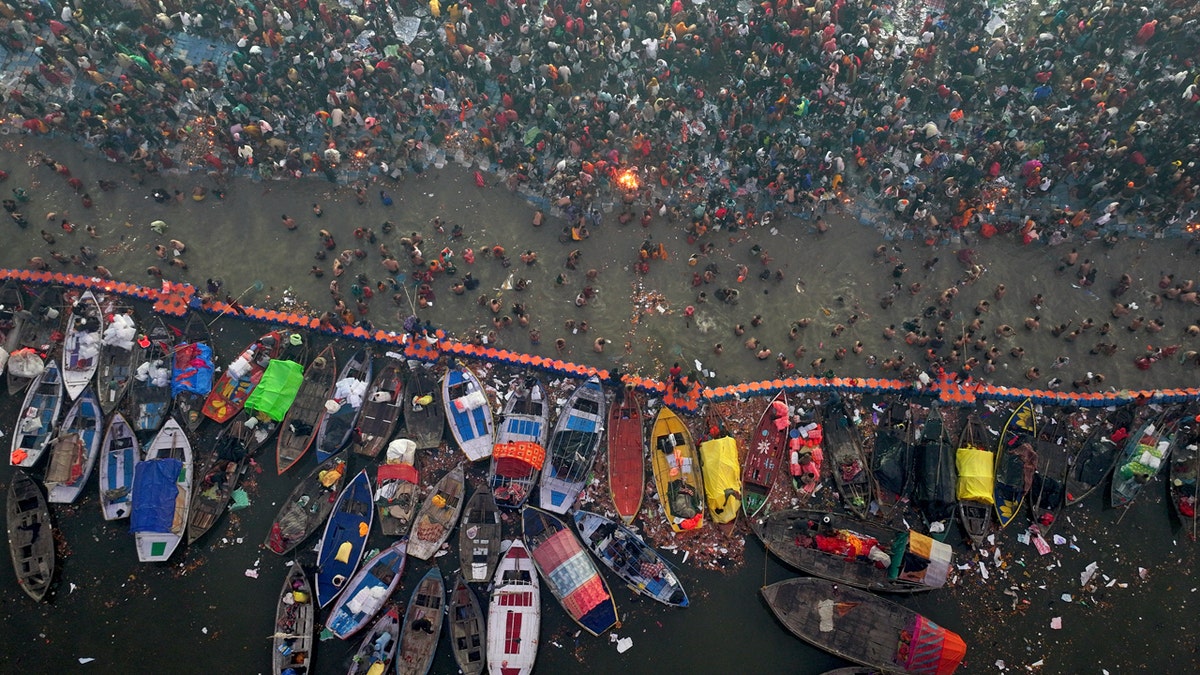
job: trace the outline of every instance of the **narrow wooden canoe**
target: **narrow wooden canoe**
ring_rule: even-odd
[[[479,675],[484,670],[486,651],[486,626],[480,601],[463,577],[458,576],[448,597],[448,620],[447,624],[453,655],[463,675]]]
[[[421,365],[410,369],[403,414],[405,430],[405,436],[415,442],[418,450],[427,449],[435,449],[439,447],[445,430],[445,409],[441,402],[441,390],[431,366]]]
[[[837,513],[807,510],[786,510],[771,513],[752,522],[755,533],[771,553],[790,566],[803,572],[870,591],[908,594],[933,590],[944,586],[952,570],[953,554],[951,546],[914,531],[903,531]]]
[[[491,405],[487,394],[477,376],[467,368],[452,368],[443,376],[442,395],[446,411],[446,418],[455,441],[471,463],[491,456],[494,441],[494,423]]]
[[[547,449],[540,489],[539,506],[554,513],[565,514],[574,504],[589,479],[604,430],[606,418],[606,399],[598,377],[594,376],[577,386],[568,399],[560,412]]]
[[[517,376],[511,383],[503,409],[501,422],[497,426],[497,441],[492,453],[488,475],[488,479],[496,505],[502,508],[517,509],[526,502],[540,473],[545,460],[545,446],[549,433],[549,421],[550,407],[544,386],[537,377],[527,374]]]
[[[375,499],[380,527],[385,535],[407,537],[420,500],[420,490],[419,473],[416,467],[416,450],[415,443],[408,439],[394,439],[388,446],[383,464],[378,467],[376,475]]]
[[[540,637],[540,589],[537,572],[525,546],[520,540],[512,540],[498,564],[488,607],[486,660],[492,671],[507,675],[530,675],[536,661]]]
[[[952,675],[966,654],[966,646],[961,637],[911,610],[866,591],[817,578],[805,577],[778,582],[762,589],[764,599],[781,623],[796,636],[823,650],[852,662],[897,673]]]
[[[353,445],[354,452],[375,458],[391,439],[404,404],[404,385],[402,364],[395,358],[388,358],[386,363],[373,380],[362,405],[357,424],[358,433]]]
[[[63,343],[62,362],[64,388],[70,400],[75,400],[90,383],[94,376],[99,364],[100,341],[104,327],[103,316],[98,302],[91,290],[84,292],[72,306]]]
[[[312,655],[314,644],[314,627],[316,612],[311,584],[301,565],[293,562],[286,576],[277,606],[273,639],[272,662],[273,675],[281,675],[289,669],[302,668],[312,671]]]
[[[365,635],[351,663],[348,671],[349,675],[373,674],[390,672],[398,646],[401,627],[399,607],[392,603]]]
[[[498,560],[502,538],[502,529],[499,510],[496,506],[489,489],[485,487],[474,493],[464,508],[459,529],[459,548],[461,572],[466,581],[472,583],[486,583],[491,579]]]
[[[1015,408],[1002,429],[996,452],[994,499],[998,528],[1003,529],[1017,517],[1031,487],[1032,475],[1037,463],[1036,445],[1037,433],[1036,412],[1031,399],[1025,399]]]
[[[319,424],[315,441],[315,447],[318,461],[322,461],[344,448],[349,441],[373,371],[373,357],[368,349],[360,349],[343,366],[337,377],[333,390],[324,405],[326,411]]]
[[[691,435],[683,421],[669,408],[663,405],[657,414],[650,437],[651,445],[652,466],[659,499],[667,522],[675,532],[698,529],[704,526],[704,485],[697,450]]]
[[[1185,527],[1185,531],[1192,540],[1196,540],[1198,532],[1197,505],[1197,481],[1200,476],[1200,436],[1193,430],[1188,437],[1179,439],[1177,448],[1173,454],[1168,475],[1169,485],[1169,497],[1176,515]]]
[[[45,479],[49,503],[73,504],[82,492],[97,460],[102,439],[103,416],[92,387],[85,387],[61,423],[57,439],[51,442],[50,460]]]
[[[401,633],[396,662],[398,675],[423,675],[429,672],[436,652],[443,620],[443,607],[445,594],[443,577],[438,566],[434,565],[425,575],[413,591]]]
[[[573,514],[574,524],[584,544],[595,557],[626,583],[631,590],[668,606],[688,607],[688,599],[684,588],[664,558],[629,527],[590,511],[578,510]]]
[[[203,415],[219,424],[223,424],[233,418],[244,407],[246,400],[258,384],[270,361],[278,356],[283,344],[283,335],[278,331],[270,331],[249,344],[226,369],[214,384],[205,401],[202,411]]]
[[[788,406],[786,391],[781,390],[765,408],[747,444],[742,468],[743,498],[743,510],[748,518],[754,518],[766,504],[777,474],[783,464],[787,445],[790,412]]]
[[[338,454],[320,464],[298,483],[281,506],[273,522],[265,542],[267,549],[279,555],[286,555],[310,537],[329,517],[345,483],[347,470],[344,455]]]
[[[295,400],[281,423],[276,446],[277,474],[281,475],[296,465],[316,440],[316,432],[326,411],[325,404],[333,388],[337,372],[335,347],[331,344],[324,348],[305,369],[304,378]]]
[[[992,528],[994,505],[994,453],[985,445],[984,427],[978,415],[971,412],[964,424],[956,454],[956,471],[958,478],[956,492],[959,520],[973,546],[981,546]]]
[[[22,313],[23,317],[13,349],[9,349],[10,353],[25,349],[30,350],[44,358],[52,350],[55,333],[63,325],[63,289],[59,286],[44,286],[29,305],[28,313]],[[7,385],[10,395],[15,395],[29,386],[34,378],[19,376],[10,365],[7,371]],[[7,339],[12,342],[11,336]]]
[[[867,517],[869,505],[874,495],[872,475],[867,464],[858,430],[847,411],[844,399],[835,394],[826,404],[824,430],[825,458],[831,466],[835,482],[843,504],[848,510],[861,518]]]
[[[96,375],[97,382],[96,391],[102,411],[107,415],[115,411],[125,398],[134,375],[133,366],[137,334],[138,330],[132,309],[124,308],[123,311],[115,311],[106,322],[102,337]]]
[[[607,584],[578,538],[556,515],[527,505],[522,510],[523,538],[543,581],[568,615],[590,634],[599,636],[617,623],[618,617],[616,606]]]
[[[118,412],[114,412],[108,423],[99,460],[99,494],[101,507],[105,520],[116,520],[129,517],[131,509],[131,497],[133,481],[136,466],[141,460],[141,451],[136,434],[123,415]]]
[[[27,392],[16,424],[12,433],[10,456],[10,463],[15,466],[28,468],[36,464],[43,454],[56,427],[64,396],[59,367],[50,361]]]
[[[172,375],[171,388],[174,398],[174,407],[179,413],[180,419],[189,431],[195,431],[204,418],[202,411],[209,395],[212,391],[217,354],[207,325],[199,313],[191,313],[184,329],[181,342],[174,347],[172,355]]]
[[[147,447],[145,460],[135,468],[130,529],[135,535],[136,548],[140,562],[163,562],[168,560],[184,536],[188,520],[193,479],[193,462],[191,445],[180,424],[174,419],[168,419]]]
[[[10,353],[19,348],[18,340],[21,328],[26,316],[23,293],[19,282],[16,278],[8,278],[0,287],[0,346]]]
[[[1176,437],[1177,420],[1165,412],[1148,421],[1134,434],[1127,439],[1113,475],[1109,498],[1114,508],[1127,506],[1133,502],[1152,478],[1158,475],[1168,463]]]
[[[338,638],[345,640],[360,630],[375,617],[398,586],[402,578],[407,557],[406,552],[407,542],[402,538],[367,561],[347,584],[347,590],[339,595],[338,600],[330,610],[324,625]]]
[[[464,467],[461,463],[445,474],[426,497],[414,521],[410,534],[408,550],[409,555],[422,560],[429,560],[448,539],[462,511],[465,499]]]
[[[55,568],[55,549],[52,523],[47,502],[36,482],[20,469],[13,473],[7,495],[7,526],[10,550],[18,585],[34,600],[40,602],[45,596],[53,579]]]
[[[154,318],[148,333],[141,337],[133,350],[131,370],[132,374],[126,398],[131,427],[138,433],[151,434],[158,431],[170,410],[173,398],[172,387],[172,370],[175,353],[175,336],[160,319]]]
[[[226,509],[246,468],[249,456],[247,448],[241,437],[235,432],[233,425],[223,428],[216,439],[213,448],[202,463],[197,462],[198,467],[189,516],[187,531],[188,544],[194,543],[214,527]]]
[[[370,481],[364,469],[346,484],[346,488],[340,493],[329,518],[319,548],[318,571],[316,583],[318,600],[321,607],[327,606],[335,600],[357,568],[365,551],[365,545],[369,535],[374,515]]]
[[[1071,506],[1084,500],[1100,488],[1114,468],[1120,456],[1121,446],[1114,438],[1123,439],[1131,432],[1134,421],[1133,409],[1127,406],[1119,409],[1094,428],[1069,462],[1065,480],[1065,505]]]
[[[608,483],[615,510],[624,523],[632,523],[640,510],[646,484],[645,461],[645,427],[640,404],[636,394],[632,391],[626,391],[621,401],[615,403],[609,408],[607,431],[608,465]]]
[[[923,423],[920,440],[913,447],[914,478],[913,487],[913,499],[923,514],[932,538],[939,541],[945,541],[953,527],[956,502],[957,475],[954,448],[943,420],[940,407],[934,404],[929,410]],[[940,528],[939,533],[931,531]],[[941,524],[934,528],[935,523]]]

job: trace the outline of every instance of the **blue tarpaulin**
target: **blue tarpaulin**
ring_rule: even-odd
[[[164,458],[144,461],[136,465],[133,487],[133,499],[130,528],[132,533],[145,532],[164,533],[172,530],[178,490],[177,481],[183,466],[182,460],[175,458]]]
[[[191,392],[205,397],[210,391],[213,383],[214,366],[211,346],[201,343],[180,346],[177,351],[173,366],[171,387],[173,396],[177,396],[182,392]]]

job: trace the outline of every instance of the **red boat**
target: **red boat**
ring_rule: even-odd
[[[225,371],[215,383],[204,404],[202,414],[218,423],[225,423],[242,410],[249,395],[258,384],[271,360],[280,354],[283,344],[283,337],[279,331],[271,331],[251,343]]]
[[[782,467],[789,424],[789,410],[785,391],[780,391],[765,409],[752,436],[746,446],[746,455],[743,462],[743,509],[748,517],[753,518],[763,508],[776,477],[776,472]]]
[[[610,407],[607,431],[609,487],[615,510],[626,524],[632,523],[639,511],[644,492],[645,476],[644,449],[644,427],[641,409],[633,392],[626,392],[622,401]]]

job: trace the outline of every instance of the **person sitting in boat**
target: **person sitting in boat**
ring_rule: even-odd
[[[427,618],[423,616],[415,620],[412,625],[413,630],[419,630],[424,632],[427,634],[433,634],[434,632],[432,622]]]
[[[681,479],[670,482],[668,491],[672,514],[675,518],[685,520],[696,515],[698,511],[694,503],[695,490]]]
[[[891,562],[890,556],[880,548],[878,540],[872,537],[863,536],[844,529],[831,529],[832,535],[827,528],[825,532],[819,532],[814,538],[816,548],[824,552],[842,556],[849,560],[856,560],[865,559],[871,561],[880,569],[886,568]]]

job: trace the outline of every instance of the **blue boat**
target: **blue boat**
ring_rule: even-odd
[[[445,375],[442,385],[443,400],[450,429],[457,443],[471,463],[491,456],[494,439],[494,422],[490,403],[481,383],[471,371],[465,368],[452,368]]]
[[[407,540],[403,538],[368,561],[356,574],[331,610],[325,624],[332,633],[343,640],[347,639],[365,626],[382,608],[400,582],[407,558]]]
[[[537,569],[551,592],[569,616],[592,635],[599,636],[617,623],[618,617],[615,603],[608,587],[588,553],[574,533],[556,515],[527,505],[522,510],[523,538]]]
[[[98,399],[89,385],[83,389],[61,424],[58,437],[51,442],[50,459],[44,482],[48,492],[47,502],[69,504],[76,501],[88,480],[98,456],[102,435],[103,418]]]
[[[627,526],[592,512],[580,510],[573,513],[575,526],[587,548],[606,566],[623,580],[631,590],[669,606],[688,607],[688,598],[679,580],[659,553]]]
[[[541,508],[563,515],[571,508],[588,480],[604,430],[603,425],[606,415],[605,395],[598,378],[593,376],[572,393],[560,413],[550,441],[541,483],[539,504]]]
[[[55,429],[64,396],[63,386],[59,368],[55,362],[49,361],[40,375],[35,378],[26,395],[15,427],[12,431],[10,462],[13,466],[28,468],[36,464],[43,454]]]
[[[365,545],[370,532],[374,514],[373,499],[368,473],[364,469],[348,483],[338,498],[326,526],[319,548],[317,583],[317,598],[320,606],[325,607],[337,597],[357,568],[365,550]]]

